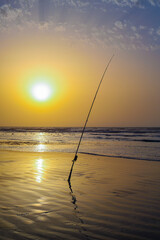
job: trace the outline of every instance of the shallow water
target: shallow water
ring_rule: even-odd
[[[81,152],[108,155],[106,156],[124,157],[130,159],[158,161],[160,161],[160,128],[87,128],[82,141],[79,151]],[[0,128],[0,149],[3,150],[33,152],[75,152],[81,133],[82,128]]]
[[[2,240],[7,240],[28,239],[32,240],[65,239],[101,239],[105,240],[112,239],[159,239],[160,235],[160,208],[159,204],[160,200],[160,169],[159,162],[139,161],[124,159],[109,158],[97,156],[84,155],[80,154],[78,160],[75,165],[72,177],[72,189],[69,188],[67,180],[73,154],[61,153],[36,153],[6,152],[0,151],[0,235]]]

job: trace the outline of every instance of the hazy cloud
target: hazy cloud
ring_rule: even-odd
[[[116,27],[122,30],[123,29],[126,27],[126,24],[124,24],[120,21],[116,21],[115,24]]]
[[[13,8],[9,5],[5,5],[7,4],[3,5],[4,6],[0,7],[0,17],[1,21],[9,22],[17,20],[18,17],[19,19],[22,15],[22,10],[20,9],[15,9]]]
[[[160,26],[157,30],[157,33],[160,37]]]
[[[132,26],[131,29],[135,32],[137,29],[135,26]]]
[[[145,8],[146,4],[150,4],[152,6],[156,6],[160,7],[160,0],[101,0],[106,3],[108,3],[109,2],[116,5],[120,7],[134,7]]]
[[[63,34],[63,39],[71,40],[72,41],[86,43],[92,46],[96,46],[96,44],[100,44],[105,48],[110,47],[124,49],[154,49],[155,45],[157,50],[160,37],[160,30],[157,26],[151,27],[147,26],[144,21],[141,24],[134,22],[122,20],[116,20],[115,15],[112,19],[112,11],[109,24],[107,19],[108,13],[108,4],[111,4],[119,6],[123,6],[122,10],[128,11],[124,7],[129,7],[140,3],[136,0],[124,0],[120,1],[116,0],[95,0],[91,1],[69,0],[47,0],[48,6],[48,12],[46,12],[47,17],[45,17],[42,22],[38,16],[39,0],[15,0],[13,4],[5,4],[0,7],[0,33],[16,31],[28,31],[32,30],[37,31],[46,31],[57,34],[60,38]],[[63,11],[69,5],[72,9],[74,19],[70,15],[65,17],[57,11],[61,5]],[[102,9],[106,9],[107,13],[103,12],[103,17],[98,15],[98,21],[96,21],[96,15],[95,10],[96,8],[102,11]],[[144,1],[139,1],[142,3],[146,2],[154,7],[159,1],[148,0]],[[91,19],[88,15],[88,7],[91,14],[93,10],[94,19]],[[76,11],[78,9],[85,9],[84,13]],[[114,12],[116,8],[115,7],[111,10]],[[93,8],[91,11],[91,5]],[[85,16],[84,20],[82,16]],[[156,35],[156,38],[152,37]]]
[[[62,25],[58,26],[56,26],[55,29],[56,32],[65,32],[66,28]]]

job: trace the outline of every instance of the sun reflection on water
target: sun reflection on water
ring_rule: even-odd
[[[43,178],[44,168],[44,163],[43,165],[44,161],[41,157],[40,159],[37,159],[35,163],[36,167],[36,182],[41,183]]]
[[[39,145],[38,143],[37,150],[39,152],[44,152],[46,148],[46,146],[45,145],[40,143]]]

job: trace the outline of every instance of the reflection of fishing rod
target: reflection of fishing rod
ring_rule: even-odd
[[[96,92],[93,100],[88,114],[83,128],[80,138],[75,154],[75,157],[74,157],[70,172],[68,179],[69,184],[70,186],[70,181],[71,177],[74,164],[78,157],[78,152],[82,139],[87,123],[91,112],[95,101],[100,87],[106,72],[114,56],[114,54],[110,59],[101,78],[101,79]]]

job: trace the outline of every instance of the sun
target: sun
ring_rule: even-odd
[[[51,87],[48,83],[42,82],[38,82],[34,84],[31,89],[31,93],[34,99],[40,102],[42,102],[46,101],[51,97],[52,91]]]

